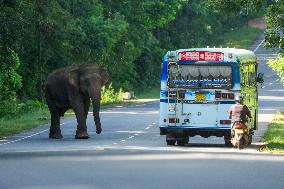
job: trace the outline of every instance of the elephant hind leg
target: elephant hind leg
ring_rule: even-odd
[[[57,110],[53,110],[49,112],[51,112],[51,123],[49,135],[49,138],[56,139],[62,139],[63,137],[61,133],[60,124],[60,112]]]

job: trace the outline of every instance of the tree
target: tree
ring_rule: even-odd
[[[2,1],[0,5],[0,66],[0,117],[10,114],[16,113],[17,107],[17,103],[16,94],[17,90],[21,87],[21,78],[17,72],[20,62],[17,54],[15,51],[19,46],[19,41],[18,41],[20,33],[19,32],[20,26],[19,24],[20,16],[18,13],[18,1]]]
[[[267,9],[265,15],[265,19],[267,23],[268,27],[265,33],[265,37],[266,35],[264,46],[268,48],[272,48],[277,49],[280,51],[278,58],[275,60],[269,61],[268,64],[271,68],[275,70],[278,75],[280,76],[282,83],[284,83],[284,37],[283,33],[284,29],[284,13],[283,15],[284,7],[284,2],[282,1],[274,1]]]

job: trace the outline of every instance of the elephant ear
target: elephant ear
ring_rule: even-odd
[[[79,90],[79,83],[80,83],[78,75],[78,69],[72,69],[74,70],[70,70],[68,76],[68,82],[69,86],[73,89],[75,88]]]
[[[101,81],[102,85],[104,85],[108,82],[111,80],[109,79],[111,79],[109,74],[108,71],[107,67],[101,67],[100,70]]]

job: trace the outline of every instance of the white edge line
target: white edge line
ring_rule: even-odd
[[[50,129],[45,129],[45,130],[38,132],[28,136],[15,140],[0,144],[0,146],[2,146],[8,144],[17,142],[25,139],[30,138],[34,136],[45,132],[49,130]]]
[[[24,140],[25,139],[30,138],[34,136],[38,135],[45,132],[49,130],[50,129],[46,129],[41,131],[28,136],[26,136],[22,138],[15,140],[10,141],[0,144],[0,146],[6,145],[12,143],[13,143]],[[61,125],[74,121],[75,120],[71,120],[60,124]]]
[[[259,45],[255,48],[253,52],[255,53],[265,40],[264,38]]]

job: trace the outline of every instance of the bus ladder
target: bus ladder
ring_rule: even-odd
[[[174,125],[175,127],[178,119],[177,116],[177,106],[179,94],[179,92],[178,88],[174,88],[173,90],[169,89],[168,91],[167,100],[167,111],[170,112],[172,107],[170,107],[172,103],[170,103],[170,99],[173,99],[172,96],[174,96],[174,118],[175,122],[174,120]],[[176,70],[178,70],[175,74],[175,75],[174,79],[176,80],[177,79],[177,75],[180,74],[180,70],[179,65],[176,64],[176,63],[172,63],[176,65],[177,65],[178,69]]]

